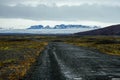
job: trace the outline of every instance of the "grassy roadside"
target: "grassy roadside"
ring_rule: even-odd
[[[67,43],[79,46],[87,47],[96,49],[104,53],[110,54],[113,55],[120,55],[120,37],[117,37],[113,36],[115,37],[105,36],[85,36],[87,37],[83,36],[85,37],[71,37],[69,40],[65,41]]]
[[[27,40],[18,40],[14,39],[16,40],[9,40],[11,41],[4,40],[0,40],[0,80],[17,80],[21,79],[26,73],[28,69],[29,71],[30,66],[36,61],[36,59],[40,54],[40,53],[44,48],[47,44],[47,42],[42,42],[44,41],[40,42]]]

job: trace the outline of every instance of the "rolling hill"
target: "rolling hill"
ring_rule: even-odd
[[[116,25],[114,25],[103,28],[98,29],[94,30],[88,31],[83,32],[75,33],[75,35],[120,35],[120,24]]]

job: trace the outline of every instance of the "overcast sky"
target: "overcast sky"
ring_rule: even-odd
[[[102,27],[114,24],[119,24],[120,22],[120,0],[0,0],[0,27],[9,28],[26,28],[32,25],[39,24],[45,25],[49,25],[53,26],[57,24],[78,24],[91,25],[95,25],[102,26]]]

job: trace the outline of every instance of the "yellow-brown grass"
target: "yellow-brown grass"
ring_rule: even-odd
[[[1,56],[0,63],[0,80],[17,80],[22,79],[22,78],[30,68],[31,65],[35,62],[37,58],[40,54],[40,53],[44,48],[47,44],[47,42],[41,42],[25,40],[26,41],[22,40],[24,41],[4,41],[4,40],[2,41],[1,39],[0,44],[0,58]]]
[[[110,36],[112,37],[108,36],[90,36],[92,37],[88,36],[86,37],[78,37],[70,38],[69,40],[65,41],[67,43],[79,46],[87,47],[96,49],[104,53],[110,54],[113,55],[120,55],[120,37]]]

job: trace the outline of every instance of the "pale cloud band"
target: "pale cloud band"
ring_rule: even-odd
[[[59,21],[47,20],[37,21],[26,19],[14,19],[8,18],[10,19],[6,18],[1,18],[0,21],[0,27],[9,28],[18,29],[22,29],[30,27],[32,25],[38,25],[43,24],[41,25],[47,26],[48,25],[52,27],[59,24],[79,24],[77,25],[81,24],[79,25],[84,25],[97,26],[95,25],[103,27],[115,24],[119,24],[117,23],[108,23],[93,21],[79,21],[81,20],[77,21]]]

